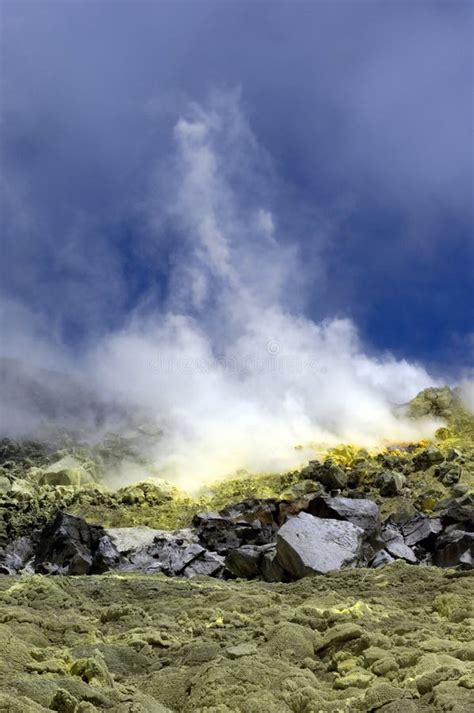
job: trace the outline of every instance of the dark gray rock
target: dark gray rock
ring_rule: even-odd
[[[391,556],[397,559],[402,559],[410,563],[415,564],[418,562],[416,555],[410,547],[406,545],[403,537],[400,531],[394,526],[387,523],[382,530],[382,538],[385,543],[385,548]]]
[[[244,578],[248,579],[256,577],[260,572],[260,561],[262,554],[261,548],[254,545],[245,545],[229,552],[225,559],[225,566],[232,574],[239,578]]]
[[[436,549],[433,556],[433,561],[436,566],[445,567],[459,567],[463,569],[472,569],[474,556],[474,534],[458,528],[456,523],[447,527],[436,543]]]
[[[242,519],[234,520],[229,517],[225,517],[217,513],[199,513],[192,520],[199,542],[207,549],[224,555],[230,550],[235,549],[247,544],[263,545],[271,541],[274,537],[274,532],[271,526],[262,527],[261,522],[257,519],[251,522]]]
[[[80,518],[59,511],[52,521],[45,526],[40,535],[35,551],[34,565],[36,570],[45,572],[72,575],[77,575],[103,572],[119,562],[120,556],[111,543],[102,527],[94,525],[90,525]]]
[[[276,549],[274,548],[263,553],[260,562],[260,571],[263,579],[268,582],[286,582],[289,578],[288,574],[282,566],[278,559]]]
[[[262,527],[268,526],[273,528],[277,528],[279,523],[279,508],[280,502],[273,497],[268,499],[250,499],[227,506],[219,512],[219,516],[230,519],[235,522],[240,521],[253,522],[258,521]]]
[[[434,446],[430,446],[422,451],[413,457],[413,465],[416,470],[425,470],[436,464],[441,463],[444,459],[444,455],[439,449]]]
[[[303,512],[297,516],[287,521],[280,529],[277,534],[277,553],[278,559],[283,568],[295,577],[300,578],[313,573],[324,573],[346,567],[356,566],[360,558],[363,538],[363,530],[350,522],[318,518]]]
[[[391,471],[382,471],[375,476],[375,484],[378,488],[382,496],[393,497],[399,495],[406,483],[406,478],[402,473]]]
[[[462,468],[460,464],[455,463],[446,461],[446,462],[441,463],[441,465],[435,469],[435,476],[445,485],[453,485],[459,482],[461,478],[462,474]]]
[[[420,545],[425,549],[431,550],[437,537],[442,530],[442,523],[440,518],[431,518],[420,513],[419,515],[402,524],[401,529],[405,544],[411,547],[416,545]]]
[[[396,560],[384,549],[377,552],[375,556],[371,559],[369,563],[369,567],[373,568],[377,568],[391,563]]]
[[[462,529],[470,532],[474,531],[474,493],[468,493],[457,499],[451,499],[445,503],[440,516],[443,526],[446,527],[452,524],[456,524],[460,525]]]
[[[303,478],[320,482],[329,491],[344,489],[347,485],[347,476],[342,468],[330,459],[328,459],[322,464],[318,461],[310,461],[307,467],[302,470],[301,474]]]
[[[152,550],[153,556],[159,564],[160,570],[166,574],[176,576],[182,574],[187,566],[188,566],[207,551],[200,544],[196,543],[190,544],[180,543],[175,540],[162,539],[156,542]]]
[[[201,555],[186,567],[183,572],[184,576],[190,578],[196,576],[206,576],[217,577],[222,575],[224,568],[224,557],[221,556],[213,552],[205,551]]]
[[[308,503],[306,511],[317,517],[349,521],[368,532],[372,532],[378,528],[379,524],[379,509],[376,503],[369,499],[360,499],[341,497],[327,497],[317,496]]]

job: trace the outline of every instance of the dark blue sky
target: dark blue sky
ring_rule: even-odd
[[[305,313],[315,319],[342,314],[354,318],[369,349],[390,351],[447,372],[471,365],[473,350],[473,107],[472,2],[390,2],[217,2],[4,2],[2,6],[1,78],[2,84],[2,224],[1,299],[4,318],[19,329],[35,327],[77,352],[121,323],[144,298],[153,307],[165,300],[170,269],[176,259],[176,237],[171,226],[161,228],[159,240],[150,240],[150,224],[142,209],[155,173],[172,157],[172,128],[188,101],[205,102],[210,90],[240,87],[242,110],[277,179],[268,190],[268,200],[276,206],[283,240],[297,243],[304,263]],[[242,203],[251,187],[240,187]]]

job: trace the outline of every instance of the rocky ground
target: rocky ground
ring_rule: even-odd
[[[473,420],[456,393],[446,388],[423,391],[408,407],[413,418],[432,414],[445,420],[432,443],[394,444],[372,454],[350,445],[330,450],[298,472],[240,476],[214,485],[193,499],[155,476],[115,491],[106,487],[107,475],[123,458],[146,466],[135,437],[109,437],[94,447],[68,439],[45,443],[2,441],[0,445],[0,625],[4,655],[0,667],[0,711],[192,711],[219,713],[264,711],[306,713],[329,711],[473,711],[472,578],[474,479]]]

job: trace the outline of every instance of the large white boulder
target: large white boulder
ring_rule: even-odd
[[[319,518],[303,512],[287,521],[280,529],[277,534],[277,557],[283,568],[295,577],[300,578],[310,574],[322,574],[345,567],[351,567],[356,565],[361,555],[361,550],[364,533],[363,529],[350,522]]]

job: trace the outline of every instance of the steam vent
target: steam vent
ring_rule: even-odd
[[[1,440],[1,647],[2,651],[0,709],[7,711],[174,711],[193,712],[274,711],[472,711],[474,678],[472,557],[473,553],[474,417],[465,409],[456,389],[427,388],[405,407],[409,418],[437,417],[444,421],[430,441],[392,444],[373,452],[342,444],[297,470],[279,474],[241,475],[212,484],[194,497],[155,477],[112,490],[105,483],[109,463],[137,460],[146,468],[135,434],[108,436],[92,447],[61,433],[42,441]]]

